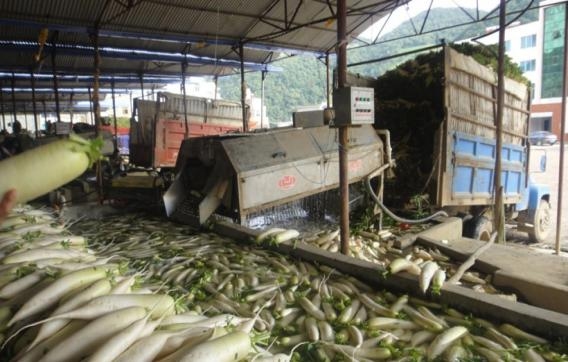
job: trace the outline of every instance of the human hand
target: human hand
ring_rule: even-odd
[[[16,191],[15,189],[11,189],[4,194],[0,202],[0,223],[3,222],[6,217],[11,211],[16,202]]]

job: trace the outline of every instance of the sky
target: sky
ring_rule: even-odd
[[[384,25],[383,35],[392,30],[402,23],[415,16],[427,10],[432,0],[412,0],[406,5],[401,6],[394,11],[390,18],[387,16],[379,20],[367,30],[361,34],[361,36],[373,40]],[[464,8],[476,8],[478,2],[480,10],[488,11],[495,8],[499,5],[499,0],[433,0],[432,7],[445,8],[460,6]]]

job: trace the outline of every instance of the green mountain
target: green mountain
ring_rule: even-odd
[[[426,13],[420,14],[379,38],[380,45],[366,46],[362,43],[352,43],[348,51],[348,64],[377,59],[415,49],[438,44],[443,40],[448,43],[481,35],[487,27],[498,25],[498,12],[490,14],[482,13],[477,16],[475,9],[467,9],[466,12],[458,8],[436,8],[431,10],[425,23]],[[267,74],[265,82],[265,101],[271,123],[290,121],[292,113],[298,106],[317,105],[325,102],[326,70],[323,62],[313,57],[295,56],[276,61],[274,64],[282,68],[283,72]],[[348,71],[362,75],[375,77],[416,55],[410,55],[405,57],[399,57],[386,61],[357,66],[350,66]],[[531,0],[511,0],[507,3],[508,21],[518,20],[522,22],[535,21],[538,17],[538,10],[532,10],[520,15],[518,11],[526,8]],[[220,93],[224,99],[240,100],[240,75],[219,78]],[[256,96],[261,96],[261,75],[257,73],[246,73],[246,84]],[[456,27],[456,26],[485,16],[487,20]],[[417,30],[423,29],[423,35],[415,36]],[[535,0],[533,6],[538,5]]]

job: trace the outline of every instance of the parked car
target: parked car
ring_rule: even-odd
[[[558,142],[557,136],[554,134],[548,131],[536,131],[529,134],[529,140],[530,144],[535,145],[552,145]]]

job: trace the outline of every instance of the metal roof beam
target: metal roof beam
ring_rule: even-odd
[[[152,61],[177,62],[181,63],[187,60],[188,64],[207,65],[213,65],[221,67],[240,67],[240,62],[232,60],[222,59],[216,59],[205,57],[201,57],[179,53],[175,53],[157,52],[140,49],[127,49],[121,48],[101,47],[99,50],[101,57],[135,60]],[[94,50],[92,46],[82,46],[58,44],[57,49],[58,54],[90,57],[94,54]],[[27,51],[32,52],[36,50],[37,46],[34,42],[12,41],[0,40],[0,47],[5,51]],[[245,62],[245,68],[261,71],[277,71],[280,69],[271,65],[249,62]]]
[[[59,88],[58,90],[60,93],[73,94],[89,94],[89,88]],[[14,88],[14,94],[23,93],[29,93],[33,92],[31,88]],[[42,94],[53,93],[53,88],[38,88],[34,92]],[[127,94],[131,91],[129,89],[121,88],[115,88],[115,93]],[[99,92],[106,94],[111,94],[112,90],[109,88],[101,88]],[[0,88],[2,92],[8,93],[12,93],[12,88],[8,87]]]
[[[139,77],[131,76],[107,76],[101,75],[99,79],[102,82],[109,82],[113,81],[116,83],[135,83],[139,82]],[[58,80],[65,82],[92,82],[94,77],[91,75],[80,75],[58,74]],[[150,76],[144,75],[144,83],[172,83],[180,80],[180,76]],[[35,73],[34,76],[37,81],[52,80],[52,74],[42,73]],[[18,72],[14,74],[15,80],[31,80],[31,74]],[[12,75],[11,73],[0,71],[0,80],[7,80],[11,79]]]
[[[234,47],[238,45],[238,40],[218,38],[210,38],[202,36],[189,34],[167,34],[151,33],[132,31],[123,31],[99,29],[98,32],[100,38],[108,37],[113,38],[133,39],[179,43],[192,43],[204,45],[221,45]],[[5,25],[17,27],[25,27],[41,29],[46,27],[51,31],[57,30],[70,33],[89,34],[95,31],[94,27],[86,26],[77,26],[71,25],[50,23],[48,24],[36,21],[26,20],[19,20],[0,17],[0,25]],[[278,52],[299,53],[321,55],[325,53],[305,48],[289,45],[291,46],[276,45],[259,42],[246,42],[242,45],[247,49],[266,50]]]

